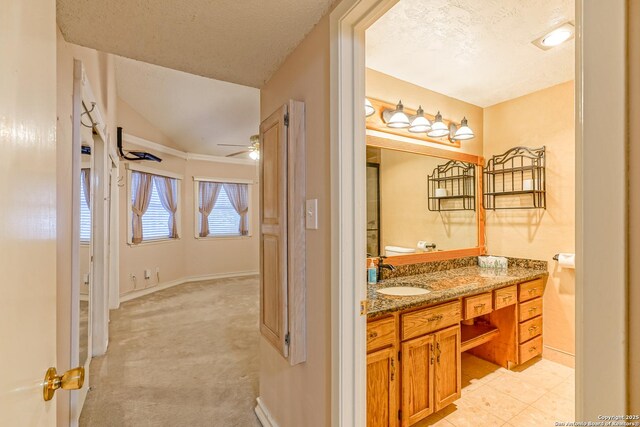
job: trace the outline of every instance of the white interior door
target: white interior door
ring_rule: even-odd
[[[0,314],[0,424],[10,426],[54,426],[56,421],[56,408],[55,399],[45,403],[43,397],[43,380],[47,368],[56,366],[56,76],[56,50],[55,1],[27,0],[4,0],[0,17],[0,131],[0,296],[2,303]]]

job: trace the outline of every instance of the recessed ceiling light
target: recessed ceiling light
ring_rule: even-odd
[[[575,26],[569,22],[557,27],[550,31],[546,34],[539,38],[533,41],[532,43],[541,49],[548,50],[561,44],[569,40],[574,37],[575,31]]]

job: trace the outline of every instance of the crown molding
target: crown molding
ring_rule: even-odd
[[[129,134],[123,132],[123,141],[141,147],[167,154],[186,160],[193,160],[242,165],[256,166],[256,161],[249,159],[240,159],[218,156],[186,152],[176,149]]]

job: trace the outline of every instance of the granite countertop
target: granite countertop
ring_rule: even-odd
[[[396,311],[445,301],[489,291],[514,284],[547,276],[548,273],[546,269],[511,266],[506,269],[498,269],[482,268],[475,265],[421,274],[385,279],[373,285],[368,285],[367,297],[368,301],[368,317],[370,318]],[[409,286],[420,287],[432,291],[425,295],[401,297],[384,295],[376,292],[376,289],[386,288],[396,286]]]

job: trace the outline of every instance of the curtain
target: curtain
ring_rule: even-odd
[[[209,234],[209,230],[208,217],[213,209],[217,200],[219,193],[222,188],[222,183],[208,182],[201,181],[199,184],[199,211],[201,215],[200,237],[207,237]]]
[[[152,190],[152,175],[134,171],[132,174],[132,213],[133,211],[132,226],[133,232],[132,243],[137,244],[142,242],[143,235],[142,230],[142,217],[147,210],[150,202]]]
[[[169,213],[169,222],[168,220],[169,234],[169,238],[178,238],[176,214],[178,205],[177,196],[177,181],[178,180],[166,177],[153,175],[153,183],[158,193],[160,201],[165,210]]]
[[[83,185],[83,191],[86,205],[89,210],[91,210],[90,192],[91,180],[91,169],[87,168],[83,168],[81,171],[81,178]]]
[[[239,228],[239,233],[242,235],[248,235],[248,185],[246,184],[225,183],[224,188],[231,204],[240,217]]]

